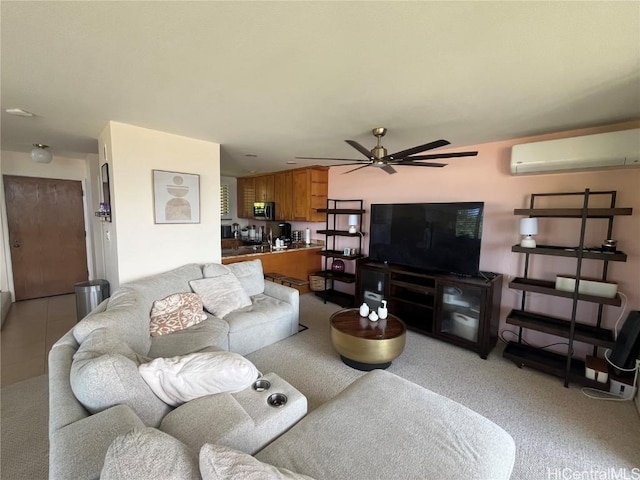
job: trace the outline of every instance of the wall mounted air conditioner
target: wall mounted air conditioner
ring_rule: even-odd
[[[515,145],[512,147],[511,164],[511,174],[519,174],[540,173],[557,171],[633,167],[640,167],[640,128],[627,130],[546,141]]]

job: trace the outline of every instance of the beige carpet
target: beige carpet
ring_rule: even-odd
[[[640,417],[631,402],[603,402],[589,399],[576,387],[565,389],[561,380],[532,370],[518,369],[513,363],[502,358],[499,346],[485,361],[473,353],[409,331],[405,352],[389,367],[390,371],[468,406],[501,426],[513,436],[517,447],[517,459],[512,479],[587,478],[633,478],[632,468],[640,468]],[[311,294],[301,297],[301,321],[310,329],[247,356],[263,372],[273,371],[294,385],[308,397],[310,410],[315,408],[329,399],[363,373],[344,365],[332,347],[329,336],[328,317],[340,307],[324,303]],[[46,377],[39,377],[1,389],[2,406],[2,453],[0,474],[2,479],[45,479],[47,475],[47,408]],[[402,462],[402,446],[397,444],[397,459]],[[381,439],[363,439],[378,446]],[[392,448],[384,438],[385,448]]]
[[[31,480],[46,479],[48,475],[48,387],[47,376],[43,375],[2,388],[0,392],[0,408],[1,412],[0,427],[0,478],[8,480]]]

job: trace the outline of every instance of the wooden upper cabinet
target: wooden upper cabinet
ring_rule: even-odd
[[[263,175],[254,177],[255,185],[255,201],[260,202],[271,202],[275,201],[275,177],[274,173],[269,175]]]
[[[238,218],[253,218],[253,202],[258,201],[271,201],[275,202],[276,221],[294,221],[325,222],[325,213],[317,213],[317,209],[325,208],[328,194],[328,167],[315,166],[250,177],[238,177],[237,182],[238,206]]]
[[[328,195],[328,167],[312,167],[293,171],[293,190],[294,194],[293,203],[293,221],[301,221],[318,222],[325,221],[325,213],[319,213],[317,209],[326,208],[326,203]]]
[[[275,209],[277,221],[282,221],[291,220],[293,217],[293,176],[291,171],[286,171],[277,173],[274,176],[274,195],[276,207]]]
[[[253,177],[239,177],[237,180],[237,216],[240,218],[253,218],[253,204],[255,201],[255,182]]]

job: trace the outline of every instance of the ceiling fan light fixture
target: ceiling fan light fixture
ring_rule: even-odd
[[[39,163],[50,163],[53,159],[51,152],[46,149],[50,147],[43,144],[37,143],[32,145],[36,148],[31,150],[30,156],[33,161]]]

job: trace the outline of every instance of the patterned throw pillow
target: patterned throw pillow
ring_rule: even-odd
[[[171,295],[161,300],[158,300],[153,303],[150,319],[150,330],[151,336],[159,336],[178,331],[199,323],[208,317],[203,310],[203,304],[200,296],[194,293],[180,293]]]

